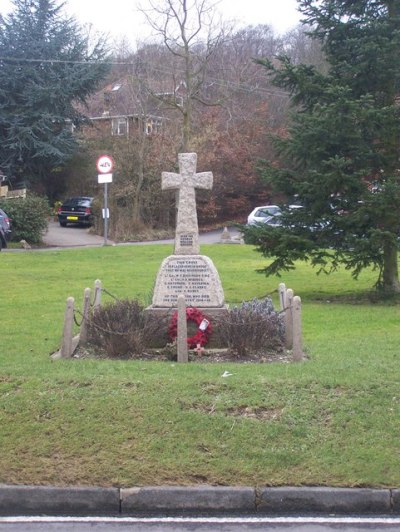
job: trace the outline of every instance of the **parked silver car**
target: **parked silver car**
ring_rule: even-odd
[[[266,223],[274,217],[281,214],[281,210],[279,206],[275,205],[267,205],[263,206],[257,207],[249,214],[247,222],[248,225],[253,225],[257,223]]]

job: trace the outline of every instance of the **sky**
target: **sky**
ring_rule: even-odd
[[[65,0],[66,7],[69,14],[74,16],[81,24],[91,23],[94,30],[118,40],[124,36],[133,43],[144,40],[150,36],[150,29],[143,19],[143,15],[136,10],[139,2],[144,8],[148,5],[146,0]],[[297,10],[297,0],[220,0],[217,7],[225,21],[235,20],[238,27],[243,26],[262,24],[267,24],[272,26],[276,33],[284,33],[297,25],[301,18]],[[12,8],[11,0],[0,0],[0,14],[7,14]]]

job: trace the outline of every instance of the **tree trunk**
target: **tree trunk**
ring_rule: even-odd
[[[183,115],[182,148],[182,153],[187,153],[190,149],[190,138],[191,118],[189,105],[188,101],[186,105],[187,106],[185,111]]]
[[[145,148],[146,140],[145,133],[143,131],[139,131],[139,143],[137,151],[137,183],[135,189],[135,193],[133,201],[132,212],[132,218],[134,223],[137,224],[141,222],[141,194],[144,181],[145,153]]]
[[[382,287],[383,291],[387,293],[400,293],[400,286],[398,272],[398,254],[397,243],[392,241],[385,241],[383,251],[384,262],[383,266]]]
[[[141,192],[144,180],[144,172],[143,165],[139,163],[138,174],[138,179],[137,184],[135,188],[135,193],[133,201],[132,212],[132,219],[135,224],[141,222],[140,210],[141,206]]]

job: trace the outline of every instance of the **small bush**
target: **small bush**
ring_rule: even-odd
[[[235,306],[230,310],[227,318],[220,321],[218,325],[220,335],[222,340],[229,349],[239,357],[245,357],[251,354],[252,355],[262,354],[272,350],[281,350],[283,346],[284,332],[284,326],[283,317],[275,311],[271,298],[262,300],[253,299],[251,302],[244,302],[239,306]]]
[[[123,357],[129,355],[141,354],[154,336],[160,325],[158,321],[151,319],[144,314],[144,309],[137,300],[121,300],[98,308],[93,312],[88,322],[88,337],[90,343],[101,348],[110,357]]]
[[[11,225],[12,231],[11,240],[18,242],[23,239],[32,244],[39,244],[42,240],[43,233],[47,228],[48,222],[48,218],[51,212],[48,202],[46,198],[30,194],[25,198],[5,199],[0,201],[0,206],[12,220]]]

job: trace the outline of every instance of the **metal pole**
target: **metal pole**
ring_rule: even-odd
[[[104,194],[104,245],[107,245],[108,227],[108,215],[107,217],[108,211],[108,183],[105,183]]]

